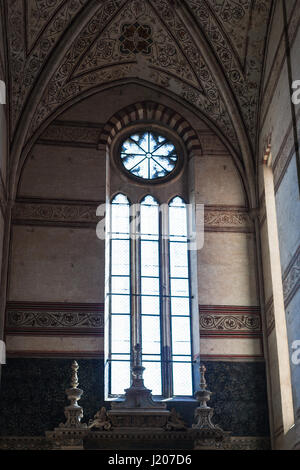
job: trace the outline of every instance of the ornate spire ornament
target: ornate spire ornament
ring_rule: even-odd
[[[206,404],[210,399],[212,392],[207,389],[207,383],[205,377],[206,368],[204,365],[200,365],[199,369],[200,371],[200,379],[199,390],[195,393],[195,397],[199,403],[199,407],[197,407],[195,411],[195,415],[196,423],[191,426],[195,429],[201,429],[222,430],[219,426],[213,424],[211,420],[214,412],[213,408],[211,408]]]
[[[200,380],[199,389],[195,394],[195,398],[198,400],[199,404],[195,411],[195,422],[192,427],[196,434],[196,437],[194,443],[194,449],[198,450],[211,449],[219,449],[230,441],[230,433],[226,432],[219,426],[212,423],[212,417],[215,410],[207,405],[207,403],[210,399],[212,392],[207,389],[207,384],[205,376],[206,368],[204,365],[200,365],[199,369],[200,373]]]
[[[46,437],[52,444],[53,449],[81,450],[84,448],[83,441],[88,432],[87,424],[81,423],[81,420],[83,416],[83,408],[77,404],[83,394],[83,390],[79,389],[78,372],[79,366],[75,360],[71,367],[72,371],[70,388],[66,389],[66,394],[71,405],[65,407],[64,412],[66,418],[66,422],[61,424],[52,431],[46,431]]]
[[[83,418],[83,408],[77,404],[83,394],[83,390],[78,388],[79,383],[77,374],[79,367],[78,363],[75,360],[72,365],[71,388],[66,390],[66,394],[70,402],[69,406],[65,407],[65,415],[67,420],[66,423],[59,424],[61,428],[75,429],[82,428],[86,428],[86,424],[81,423],[81,419]]]

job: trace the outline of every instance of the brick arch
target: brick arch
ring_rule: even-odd
[[[98,150],[104,150],[109,149],[114,138],[121,130],[130,125],[144,122],[160,124],[174,131],[182,140],[187,150],[189,159],[197,153],[197,155],[202,154],[202,148],[197,134],[190,124],[177,112],[162,104],[146,101],[148,102],[139,102],[128,106],[111,117],[102,130],[98,143]]]

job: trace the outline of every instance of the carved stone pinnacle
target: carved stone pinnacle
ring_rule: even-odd
[[[75,360],[72,365],[71,388],[66,390],[66,394],[70,402],[69,406],[65,407],[65,415],[67,420],[65,424],[61,424],[60,427],[71,429],[69,428],[86,428],[86,424],[80,423],[83,416],[83,408],[77,404],[83,394],[83,390],[78,388],[79,383],[78,378],[78,374],[77,374],[79,367],[78,363]]]

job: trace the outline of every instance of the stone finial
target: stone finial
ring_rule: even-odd
[[[143,374],[145,369],[142,365],[142,349],[141,345],[137,344],[134,348],[133,355],[133,364],[131,373],[132,375],[132,382],[133,386],[138,387],[144,387],[144,385]]]
[[[207,403],[210,399],[212,393],[207,388],[207,383],[205,377],[206,368],[204,365],[200,365],[199,369],[200,373],[200,379],[199,390],[195,392],[195,397],[199,402],[199,407],[196,408],[195,413],[195,417],[196,423],[192,425],[194,429],[217,429],[218,427],[213,424],[211,420],[214,410],[207,405]]]
[[[212,392],[208,391],[207,388],[207,383],[205,377],[206,368],[204,365],[200,365],[199,369],[200,373],[200,379],[199,390],[195,393],[195,397],[200,403],[200,408],[208,408],[207,402],[209,401],[211,396]]]
[[[201,365],[199,369],[200,371],[200,388],[205,390],[207,387],[207,383],[205,377],[205,373],[207,369],[206,368],[204,365]]]
[[[77,404],[83,394],[83,390],[78,388],[79,383],[77,374],[79,367],[78,363],[75,360],[72,364],[71,386],[72,387],[66,390],[66,394],[70,402],[69,406],[65,407],[65,415],[67,420],[66,423],[60,425],[60,427],[71,429],[76,428],[86,428],[86,424],[80,423],[83,416],[83,408]]]
[[[71,386],[74,390],[75,389],[78,387],[79,383],[78,378],[78,374],[77,374],[79,367],[78,363],[75,361],[73,361],[72,365],[71,369],[72,368]]]

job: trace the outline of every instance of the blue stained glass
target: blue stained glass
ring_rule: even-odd
[[[135,176],[144,179],[152,180],[164,177],[173,172],[176,167],[178,160],[176,149],[174,145],[169,139],[154,132],[146,131],[134,134],[124,140],[121,149],[120,158],[125,169]]]

